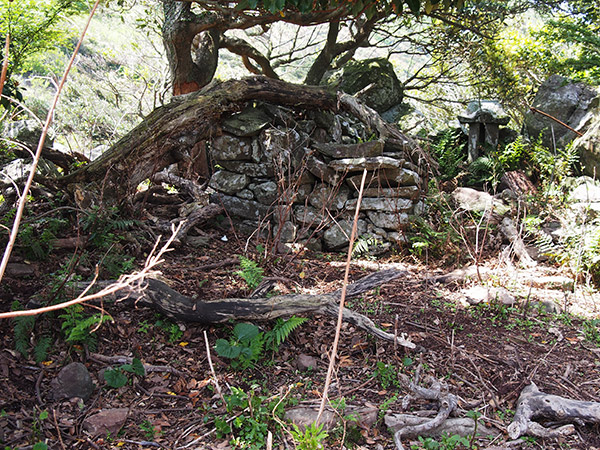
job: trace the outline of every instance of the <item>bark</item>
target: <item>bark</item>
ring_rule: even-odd
[[[600,403],[596,402],[574,400],[541,392],[533,382],[524,388],[518,400],[515,415],[512,423],[508,426],[507,431],[512,440],[524,435],[529,435],[544,438],[558,438],[572,433],[576,430],[572,424],[565,425],[554,429],[543,426],[532,420],[542,418],[553,422],[566,423],[571,422],[600,424]]]
[[[177,162],[177,155],[188,153],[197,144],[207,140],[219,133],[219,124],[223,116],[239,111],[250,101],[262,101],[310,109],[335,110],[337,102],[336,94],[323,89],[287,83],[261,77],[253,77],[242,80],[233,80],[184,96],[175,98],[171,103],[155,110],[139,125],[122,138],[99,158],[88,165],[61,179],[63,185],[96,183],[98,188],[103,188],[103,198],[109,202],[120,203],[134,193],[139,184],[167,166]]]
[[[256,75],[264,75],[270,78],[279,79],[279,77],[272,67],[268,58],[261,53],[247,42],[238,38],[224,37],[220,45],[233,53],[241,56],[245,67],[252,73]],[[249,60],[253,60],[260,67],[257,67]]]
[[[370,19],[361,24],[357,32],[350,40],[338,43],[337,40],[339,32],[339,21],[331,21],[326,42],[323,48],[315,60],[305,78],[304,83],[311,85],[318,85],[322,79],[326,71],[332,68],[332,64],[337,57],[343,58],[345,54],[352,55],[357,48],[367,45],[367,41],[375,25],[384,15],[377,14]]]
[[[162,31],[164,44],[171,72],[173,88],[173,95],[177,96],[196,91],[209,83],[213,77],[217,67],[220,32],[215,29],[207,30],[216,19],[216,15],[212,13],[206,13],[202,15],[197,15],[191,11],[191,3],[179,2],[171,0],[163,0],[163,7],[165,18]],[[195,58],[191,57],[193,48]]]
[[[207,324],[226,322],[232,320],[270,320],[285,316],[309,314],[321,314],[338,317],[338,302],[341,294],[340,290],[327,294],[316,295],[300,294],[279,295],[267,298],[227,298],[218,300],[206,301],[185,296],[172,289],[165,283],[156,279],[147,279],[147,285],[141,294],[136,291],[117,293],[117,298],[127,296],[154,308],[174,320]],[[400,336],[382,331],[366,316],[344,308],[343,319],[383,340],[392,341],[396,340],[399,344],[409,348],[415,348],[414,344]],[[348,286],[346,296],[350,299],[394,279],[407,274],[407,272],[390,269],[369,275]]]

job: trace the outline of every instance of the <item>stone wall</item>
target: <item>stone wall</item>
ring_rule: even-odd
[[[402,228],[408,223],[410,215],[422,212],[421,193],[421,180],[416,167],[406,159],[401,149],[379,139],[375,132],[353,117],[325,112],[293,111],[270,105],[251,106],[222,123],[223,134],[210,141],[209,154],[214,170],[209,185],[214,191],[211,201],[223,205],[239,231],[250,234],[257,231],[282,243],[302,243],[313,249],[340,250],[347,248],[363,170],[368,169],[367,183],[363,198],[358,226],[360,236],[373,238],[388,244],[403,240]]]

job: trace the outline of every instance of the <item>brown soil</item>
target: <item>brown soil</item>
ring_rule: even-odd
[[[510,423],[520,391],[532,380],[544,392],[579,400],[600,401],[600,344],[583,331],[583,319],[543,312],[529,294],[529,308],[495,305],[463,307],[458,290],[472,281],[451,285],[431,283],[430,276],[441,271],[407,263],[411,258],[395,256],[376,260],[354,262],[350,274],[352,280],[389,265],[409,270],[411,275],[387,284],[362,297],[350,300],[347,306],[366,315],[385,329],[393,331],[397,316],[398,331],[406,333],[418,348],[410,351],[378,340],[346,324],[342,328],[339,361],[330,397],[344,397],[347,405],[381,405],[387,401],[389,411],[400,412],[407,389],[396,384],[398,371],[411,377],[420,363],[424,372],[446,382],[450,392],[458,396],[461,415],[473,409],[481,413],[481,422],[495,430],[495,436],[474,441],[479,449],[492,445],[507,448],[506,426]],[[60,336],[60,319],[48,316],[39,320],[38,327],[54,338],[45,362],[37,364],[14,351],[13,324],[5,320],[0,326],[0,442],[7,448],[24,448],[42,440],[51,448],[158,448],[231,449],[230,437],[215,433],[215,417],[227,418],[251,412],[226,412],[214,390],[203,334],[206,330],[212,347],[218,338],[230,338],[233,325],[218,326],[180,325],[182,332],[172,335],[154,311],[121,303],[103,305],[114,321],[105,323],[95,333],[95,352],[81,345],[69,347]],[[234,371],[227,360],[211,352],[217,376],[227,395],[232,387],[266,397],[288,391],[285,402],[319,401],[336,323],[329,317],[312,317],[271,356],[267,354],[253,369]],[[224,242],[215,233],[209,247],[198,250],[183,248],[168,254],[161,270],[175,289],[186,295],[209,299],[250,295],[235,265],[203,271],[197,268],[241,254],[244,243],[234,239]],[[280,279],[279,290],[327,292],[340,288],[344,272],[343,255],[313,254],[293,258],[281,257],[262,264],[266,267],[266,275]],[[74,401],[51,402],[49,383],[63,366],[72,361],[84,362],[99,387],[84,405]],[[118,389],[107,389],[99,373],[108,366],[92,356],[137,356],[146,364],[168,366],[178,373],[153,372]],[[567,448],[590,449],[600,447],[599,426],[576,424],[576,433],[559,442],[530,439],[511,444],[510,448]],[[129,414],[123,429],[115,436],[91,436],[82,429],[84,419],[104,408],[128,408]],[[392,436],[380,419],[374,426],[351,433],[351,422],[346,422],[346,447],[395,449]],[[33,293],[47,291],[48,277],[27,280],[6,278],[0,289],[2,311],[8,311],[14,298],[28,299]],[[272,420],[267,425],[274,432],[275,448],[294,448],[290,438]],[[318,358],[317,369],[300,373],[294,365],[300,353]],[[342,448],[342,432],[331,432],[326,444],[328,448]],[[496,269],[493,283],[500,284],[509,271]],[[524,289],[518,299],[527,301],[527,286],[512,286],[512,290]],[[392,383],[384,387],[378,374],[389,375]],[[404,441],[406,449],[418,443]],[[47,411],[49,417],[40,419],[40,412]],[[268,330],[273,324],[264,323],[259,325]],[[556,291],[557,298],[565,297],[563,292]],[[421,403],[421,409],[433,406]],[[494,268],[493,260],[485,265]]]

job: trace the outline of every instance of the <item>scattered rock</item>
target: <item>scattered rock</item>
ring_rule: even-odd
[[[452,192],[452,197],[461,208],[468,211],[494,213],[501,216],[510,212],[510,207],[506,205],[500,200],[495,198],[488,193],[475,190],[475,189],[463,187],[459,187]]]
[[[584,173],[591,177],[597,176],[600,171],[600,108],[596,108],[595,112],[590,120],[590,125],[581,137],[577,137],[573,143],[573,147],[581,159],[580,162]]]
[[[469,304],[473,305],[481,303],[487,303],[496,302],[505,305],[514,305],[516,301],[515,297],[503,288],[489,287],[478,285],[461,291],[461,293]]]
[[[329,431],[336,427],[339,422],[345,417],[351,415],[356,418],[358,426],[368,429],[376,423],[378,415],[378,408],[374,406],[356,407],[349,406],[343,411],[335,412],[326,408],[323,412],[318,424],[323,424],[323,428]],[[318,407],[300,406],[285,411],[285,419],[297,425],[302,430],[308,426],[316,422],[318,415]]]
[[[409,433],[403,434],[402,438],[413,438],[419,435],[436,438],[444,434],[466,436],[472,435],[475,430],[475,423],[473,419],[469,418],[448,418],[442,422],[437,427],[422,431],[418,435]],[[414,427],[418,429],[418,426],[431,421],[432,417],[420,417],[408,414],[384,415],[384,421],[387,427],[395,432],[410,427]],[[490,429],[479,423],[477,427],[478,434],[485,436],[494,434]]]
[[[82,363],[77,362],[73,362],[62,368],[56,377],[51,381],[50,385],[52,389],[52,396],[55,401],[77,397],[86,401],[89,399],[95,387],[88,370]]]
[[[23,263],[8,263],[6,270],[6,274],[12,277],[19,278],[29,277],[35,275],[37,270],[37,266],[35,265]]]
[[[41,136],[43,127],[39,121],[31,119],[25,119],[27,120],[10,121],[6,121],[2,135],[6,138],[15,140],[25,145],[34,152],[37,147]],[[45,140],[45,147],[51,147],[54,139],[54,133],[51,129]]]
[[[489,268],[480,266],[479,269],[476,265],[472,265],[465,268],[461,268],[440,276],[433,277],[433,281],[446,284],[451,283],[460,282],[468,280],[478,280],[480,276],[482,281],[487,280],[491,271]]]
[[[402,86],[396,75],[392,63],[384,58],[375,58],[359,61],[349,61],[341,70],[325,77],[326,84],[335,85],[342,91],[354,95],[354,94],[366,104],[375,110],[382,113],[401,103],[403,98],[403,91]]]
[[[304,354],[300,354],[297,358],[296,363],[296,367],[301,371],[305,371],[311,369],[311,370],[316,368],[317,366],[317,359],[309,355]]]
[[[110,435],[115,437],[125,423],[129,412],[129,408],[114,408],[101,411],[86,418],[83,422],[83,427],[90,435],[95,436],[111,434]]]

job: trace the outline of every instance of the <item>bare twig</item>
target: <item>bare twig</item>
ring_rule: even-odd
[[[45,140],[61,93],[71,68],[96,10],[101,0],[96,0],[91,10],[78,42],[68,63],[60,83],[59,84],[52,104],[48,112],[46,120],[40,137],[31,169],[21,196],[19,200],[17,209],[13,225],[0,266],[0,281],[2,280],[13,248],[15,244],[20,224],[27,201],[28,193],[31,188],[37,167],[44,145]]]
[[[172,235],[158,252],[156,252],[160,236],[148,257],[144,266],[140,271],[127,275],[123,275],[115,282],[96,293],[86,295],[92,285],[87,287],[85,291],[76,298],[68,301],[40,308],[27,310],[15,311],[0,313],[0,319],[12,318],[22,316],[30,316],[37,315],[52,311],[63,309],[70,306],[92,300],[99,299],[118,292],[126,288],[132,289],[143,290],[142,283],[144,279],[155,272],[153,269],[159,264],[163,262],[162,257],[168,249],[179,230],[180,225],[172,230]]]
[[[366,168],[363,172],[353,223],[348,250],[345,273],[341,293],[339,304],[338,317],[335,336],[331,352],[329,365],[324,387],[320,406],[316,421],[318,423],[324,411],[328,395],[328,391],[333,373],[339,340],[340,336],[344,313],[344,305],[348,283],[350,266],[354,241],[356,237],[358,220],[367,172]]]
[[[6,35],[4,54],[4,59],[0,76],[0,96],[3,91],[4,85],[6,81],[8,67],[8,63],[10,44],[10,34],[8,31]]]
[[[226,402],[221,389],[211,358],[210,347],[206,330],[204,330],[203,333],[206,347],[207,357],[212,376],[214,381],[215,387],[225,407],[227,406],[227,402]]]

